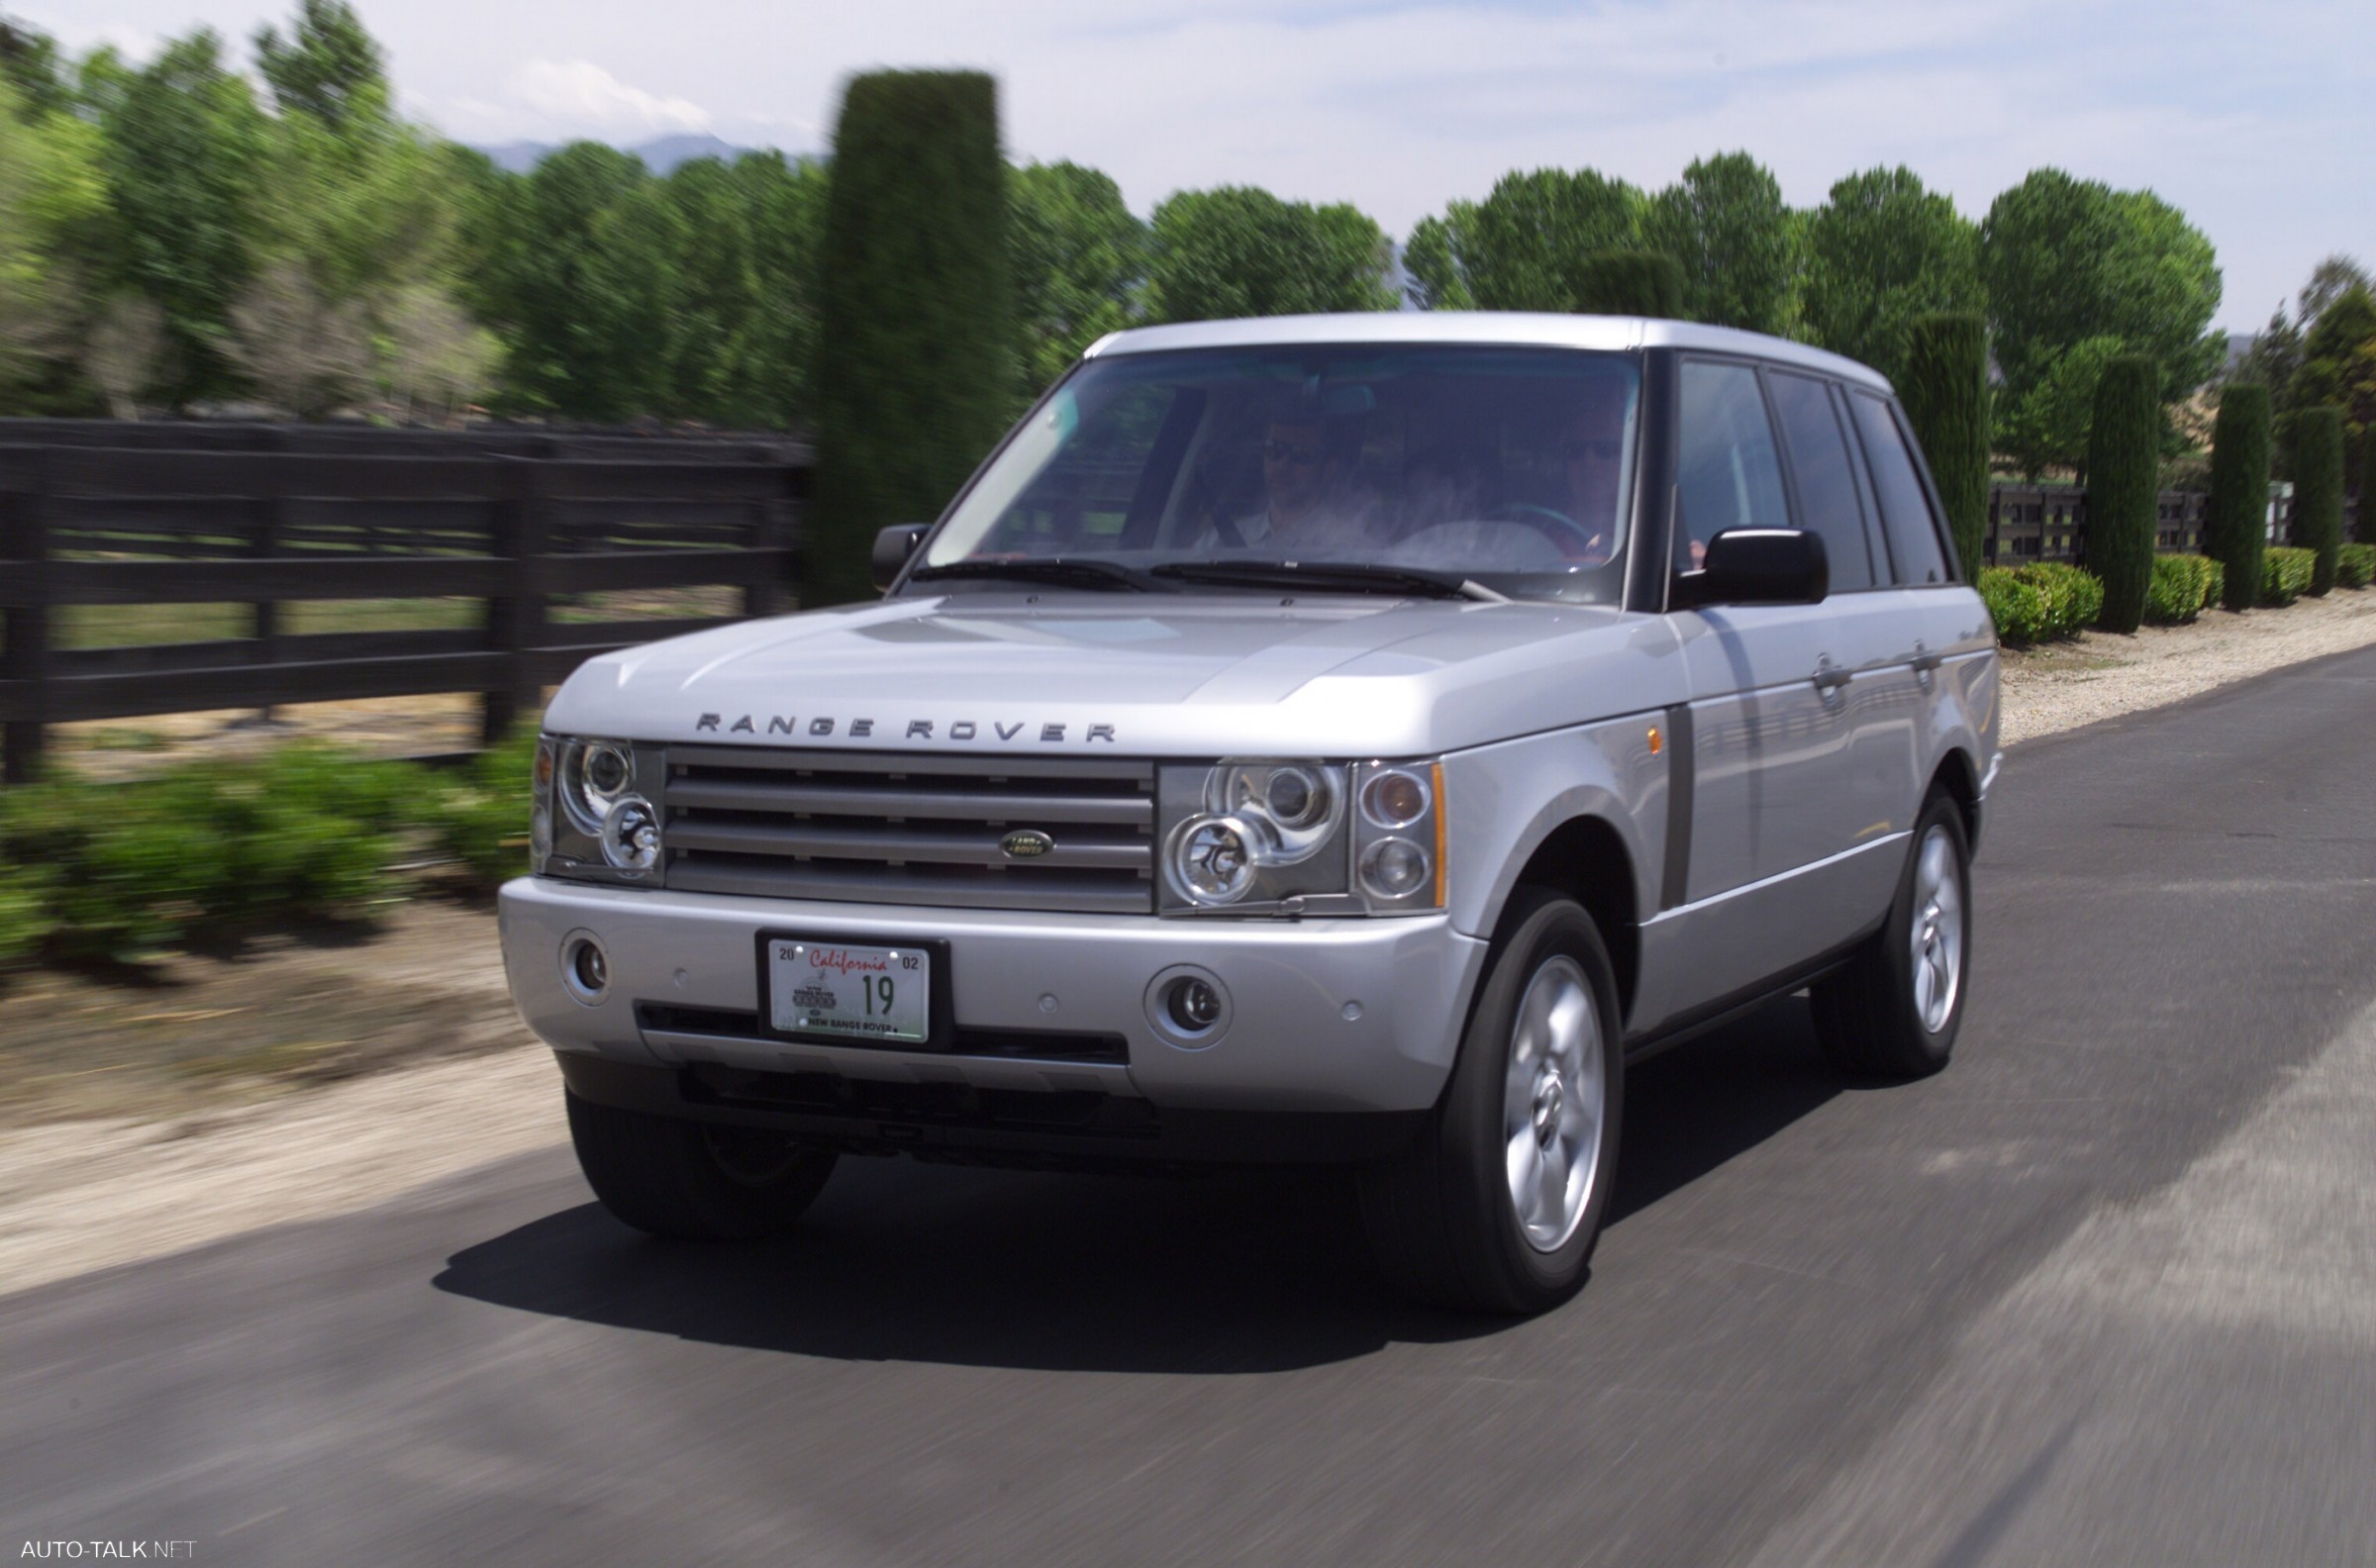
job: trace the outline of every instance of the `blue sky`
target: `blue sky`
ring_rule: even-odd
[[[1017,157],[1070,158],[1111,172],[1141,214],[1173,189],[1249,182],[1298,199],[1354,202],[1398,236],[1451,198],[1480,196],[1509,168],[1592,166],[1655,188],[1699,154],[1744,147],[1774,169],[1793,204],[1818,204],[1832,181],[1859,168],[1904,162],[1977,219],[1995,194],[2040,163],[2163,195],[2212,237],[2227,279],[2220,326],[2251,331],[2333,250],[2376,264],[2376,13],[2369,0],[2087,3],[2083,0],[1608,0],[1604,3],[1417,4],[1391,0],[1040,0],[1028,6],[926,0],[361,0],[362,17],[388,48],[408,111],[477,144],[591,136],[624,143],[684,129],[800,152],[825,146],[842,79],[874,65],[974,65],[1001,77],[1008,147]],[[138,53],[202,22],[238,41],[295,7],[277,0],[0,0],[77,49],[107,40]]]

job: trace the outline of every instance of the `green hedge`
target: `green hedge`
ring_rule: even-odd
[[[2344,476],[2344,435],[2342,411],[2330,405],[2300,410],[2296,417],[2294,460],[2296,482],[2294,538],[2314,554],[2315,565],[2307,593],[2322,597],[2334,586],[2337,552],[2341,542]]]
[[[2336,581],[2338,586],[2355,589],[2369,587],[2376,579],[2376,545],[2360,543],[2347,543],[2340,546],[2338,552]]]
[[[2096,621],[2103,607],[2103,585],[2085,570],[2065,564],[2040,562],[2010,568],[1984,568],[1977,585],[2003,642],[2018,645],[2069,636]]]
[[[373,921],[410,891],[396,868],[408,843],[425,838],[460,865],[466,884],[483,890],[526,868],[533,728],[450,774],[410,762],[371,759],[320,742],[292,741],[255,758],[186,760],[133,782],[101,783],[62,775],[0,791],[0,965],[35,957],[139,959],[182,944],[197,932],[226,933],[294,922]]]
[[[2165,554],[2155,556],[2143,614],[2144,622],[2161,626],[2191,623],[2202,609],[2220,599],[2224,585],[2224,570],[2220,562],[2199,555]]]
[[[2316,568],[2317,552],[2308,548],[2271,545],[2264,552],[2261,604],[2270,607],[2288,606],[2311,588]]]

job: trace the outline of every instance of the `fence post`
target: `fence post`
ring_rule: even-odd
[[[276,465],[261,494],[253,499],[253,536],[250,552],[258,559],[271,558],[279,553],[282,528],[285,482]],[[252,661],[275,666],[281,662],[279,603],[271,599],[252,603]],[[277,432],[269,432],[257,449],[279,451],[285,445]],[[276,712],[270,704],[257,709],[257,720],[269,723]]]
[[[544,639],[545,616],[543,561],[550,542],[550,512],[544,497],[544,469],[539,459],[501,457],[494,459],[498,499],[494,510],[492,552],[506,564],[507,592],[488,603],[487,627],[490,649],[506,654],[499,688],[483,695],[481,737],[484,744],[494,744],[543,694],[535,656]]]
[[[752,619],[777,615],[797,606],[796,581],[790,560],[794,529],[791,493],[793,470],[779,462],[770,462],[769,467],[781,484],[781,493],[751,502],[754,548],[785,551],[785,556],[743,586],[742,614]]]
[[[46,506],[48,461],[40,449],[18,448],[7,464],[18,480],[11,493],[0,496],[5,505],[5,526],[0,528],[0,557],[10,560],[18,602],[5,608],[5,640],[0,645],[0,681],[15,682],[26,695],[24,717],[0,725],[0,780],[12,784],[29,782],[37,770],[44,745],[50,637],[49,568],[50,546]]]

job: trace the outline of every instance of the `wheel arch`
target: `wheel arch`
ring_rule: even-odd
[[[1619,1017],[1629,1018],[1638,985],[1640,952],[1638,880],[1624,836],[1608,819],[1593,815],[1578,815],[1559,824],[1540,840],[1520,869],[1496,914],[1496,933],[1522,888],[1546,887],[1573,899],[1591,915],[1609,954],[1619,989]]]

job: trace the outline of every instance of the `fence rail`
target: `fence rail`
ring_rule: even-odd
[[[1986,565],[2019,565],[2037,561],[2084,562],[2087,502],[2084,490],[2074,487],[1995,484],[1992,488],[1983,550]],[[2198,492],[2164,491],[2158,498],[2157,548],[2164,552],[2201,553],[2208,520],[2209,495]],[[2270,502],[2270,539],[2274,543],[2290,539],[2294,518],[2290,486]],[[2344,538],[2354,539],[2361,502],[2355,496],[2345,501]]]
[[[792,441],[448,436],[397,432],[371,450],[373,433],[181,428],[182,446],[155,427],[114,427],[142,444],[98,445],[77,422],[0,422],[0,767],[11,782],[32,774],[50,724],[167,713],[454,692],[477,692],[490,738],[589,655],[787,608],[794,601],[798,519],[810,461],[806,447]],[[240,605],[248,634],[78,646],[59,633],[66,614],[194,605]],[[465,627],[291,632],[288,608],[345,601],[468,601]],[[695,615],[664,603],[637,617],[588,597],[717,588]]]

